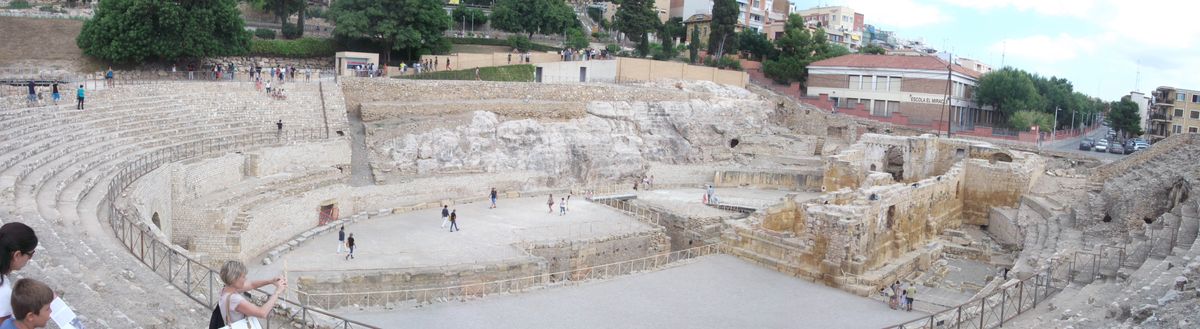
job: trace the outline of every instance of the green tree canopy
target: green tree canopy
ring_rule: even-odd
[[[812,62],[848,54],[849,50],[839,45],[832,44],[827,41],[826,33],[821,28],[812,33],[804,26],[803,18],[793,13],[785,27],[784,34],[775,41],[779,52],[777,60],[768,60],[763,62],[763,73],[777,83],[806,82],[807,74],[807,66]]]
[[[107,0],[101,2],[94,16],[85,22],[76,42],[86,55],[109,61],[127,63],[151,60],[174,60],[182,58],[239,55],[247,52],[251,33],[244,30],[244,24],[233,0],[187,1],[147,0]]]
[[[713,55],[721,56],[720,52],[731,53],[737,50],[736,43],[737,39],[734,34],[740,10],[738,3],[734,0],[714,0],[712,10],[712,20],[710,24],[710,32],[708,44],[708,54]]]
[[[570,28],[580,26],[572,9],[562,0],[497,0],[491,18],[493,27],[505,31],[519,33],[526,33],[529,38],[535,33],[546,34],[555,34],[564,33]]]
[[[409,58],[413,58],[420,54],[444,50],[449,48],[449,43],[442,35],[451,25],[450,18],[442,7],[442,1],[438,0],[337,0],[331,7],[329,16],[336,25],[333,33],[341,38],[364,39],[378,44],[388,50],[385,55],[385,64],[390,60],[390,50],[406,52]]]
[[[1138,105],[1127,96],[1122,97],[1120,101],[1114,102],[1110,105],[1110,109],[1105,119],[1110,127],[1133,136],[1141,135],[1144,133],[1139,124],[1143,118],[1141,118]]]
[[[865,46],[859,50],[860,53],[865,54],[881,55],[885,55],[887,51],[886,49],[880,46],[874,44],[870,44]]]
[[[303,36],[305,18],[307,6],[307,0],[244,0],[257,10],[272,13],[278,19],[284,28],[283,33],[285,38],[298,38]],[[289,28],[288,18],[293,14],[298,14],[297,24],[293,27]]]
[[[767,39],[765,35],[746,28],[737,34],[739,47],[743,51],[749,53],[752,58],[762,61],[768,59],[776,59],[778,56],[778,52],[773,43]]]
[[[589,41],[586,35],[578,28],[570,28],[568,31],[565,46],[569,48],[577,49],[581,49],[589,47]]]
[[[1043,111],[1042,100],[1032,79],[1028,73],[1010,67],[1006,67],[1000,70],[993,71],[982,76],[978,81],[975,95],[976,101],[980,104],[990,105],[1005,116],[1009,116],[1019,111]]]
[[[699,50],[702,46],[700,44],[700,32],[698,28],[693,28],[691,32],[690,39],[692,41],[688,44],[689,58],[689,63],[693,64],[697,63]]]
[[[653,8],[653,0],[623,0],[614,17],[614,22],[616,29],[623,33],[634,41],[637,45],[635,50],[638,56],[645,56],[650,53],[650,42],[648,34],[657,30],[660,23],[657,14]]]
[[[481,10],[476,8],[467,7],[466,3],[464,2],[454,9],[451,14],[454,26],[462,26],[463,23],[474,27],[485,24],[488,20],[488,15]]]
[[[655,58],[666,60],[674,58],[679,54],[675,46],[676,39],[682,38],[686,35],[686,30],[681,17],[673,17],[666,22],[660,25],[657,32],[662,48],[661,54],[655,54]]]

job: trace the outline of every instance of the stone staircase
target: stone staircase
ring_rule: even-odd
[[[281,138],[297,133],[306,136],[322,137],[330,115],[321,106],[322,93],[326,94],[325,102],[343,108],[337,88],[321,88],[315,83],[290,83],[288,100],[272,100],[246,83],[215,83],[203,82],[126,86],[90,92],[87,110],[78,112],[70,101],[58,106],[21,107],[0,110],[0,214],[5,222],[20,221],[32,226],[39,235],[40,245],[35,261],[13,277],[35,277],[46,281],[80,314],[88,328],[202,328],[210,311],[169,285],[160,276],[129,254],[98,215],[116,172],[144,160],[162,150],[187,146],[202,140],[225,146],[275,132],[277,119],[286,123]]]

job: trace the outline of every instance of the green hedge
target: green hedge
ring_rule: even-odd
[[[273,56],[295,58],[326,57],[333,57],[336,51],[336,44],[332,39],[306,38],[290,40],[261,40],[257,39],[251,40],[250,47],[250,54],[258,56]]]
[[[511,47],[507,39],[474,38],[455,38],[448,38],[452,44],[458,44],[489,45],[496,46],[507,46]],[[530,50],[540,52],[544,52],[548,51],[555,52],[561,51],[561,48],[548,46],[540,44],[533,43]]]
[[[479,68],[479,79],[485,81],[503,81],[530,82],[534,81],[534,73],[535,69],[533,65],[522,64],[520,65],[515,65]],[[414,75],[402,76],[403,79],[432,80],[476,80],[475,69],[430,72]]]

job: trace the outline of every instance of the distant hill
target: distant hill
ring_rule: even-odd
[[[83,56],[81,50],[76,46],[75,39],[81,31],[83,22],[78,20],[6,17],[0,17],[0,29],[4,35],[0,40],[0,67],[32,67],[76,71],[97,69],[95,64]]]

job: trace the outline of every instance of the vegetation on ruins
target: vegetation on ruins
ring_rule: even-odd
[[[491,17],[492,27],[505,31],[517,33],[526,33],[531,39],[534,33],[545,34],[552,34],[565,33],[570,27],[578,27],[579,23],[572,9],[562,0],[498,0],[495,4]]]
[[[887,51],[886,49],[878,45],[874,44],[869,44],[863,47],[859,51],[859,53],[866,54],[881,55],[885,55]]]
[[[734,0],[715,0],[711,11],[712,17],[710,25],[710,32],[708,44],[708,54],[715,54],[719,57],[726,53],[731,53],[737,50],[737,39],[734,33],[740,10],[738,3]]]
[[[849,50],[839,45],[829,43],[826,38],[826,33],[821,28],[812,33],[805,27],[802,18],[793,14],[789,19],[785,28],[784,34],[775,41],[778,52],[774,53],[774,58],[769,57],[763,62],[762,69],[764,75],[778,83],[785,84],[796,82],[805,83],[807,76],[807,66],[812,62],[848,54]]]
[[[978,103],[991,106],[997,111],[1008,118],[1008,125],[1014,129],[1028,130],[1036,120],[1031,121],[1032,115],[1027,114],[1019,117],[1015,115],[1019,112],[1037,112],[1049,116],[1049,123],[1043,129],[1069,127],[1073,124],[1080,126],[1091,124],[1096,113],[1102,112],[1107,104],[1098,99],[1090,97],[1073,90],[1072,84],[1065,79],[1054,77],[1044,77],[1011,67],[1007,67],[983,75],[979,80],[973,96]],[[1056,108],[1058,109],[1057,122],[1054,122]],[[1136,109],[1132,115],[1137,116]]]
[[[108,61],[126,63],[150,60],[172,60],[184,58],[237,55],[247,53],[251,34],[243,29],[244,23],[237,10],[235,0],[189,1],[145,0],[108,0],[101,2],[93,17],[85,22],[76,40],[77,46],[87,55]]]
[[[1134,136],[1142,135],[1144,133],[1141,128],[1139,123],[1142,119],[1139,114],[1139,109],[1137,104],[1131,100],[1130,96],[1126,95],[1119,100],[1110,104],[1110,109],[1105,119],[1110,127]]]
[[[450,48],[450,42],[442,35],[451,26],[451,19],[442,7],[443,2],[439,0],[340,0],[333,3],[328,14],[331,20],[336,24],[334,35],[341,38],[369,40],[385,49],[384,63],[390,63],[390,51],[398,51],[407,54],[406,58],[415,58],[421,54],[445,51]]]
[[[629,38],[636,43],[635,54],[639,57],[643,57],[651,54],[650,45],[649,33],[657,31],[660,23],[656,12],[653,7],[653,1],[649,0],[622,0],[614,18],[614,22],[616,29],[623,33]]]
[[[476,69],[470,69],[447,71],[439,71],[399,77],[403,79],[432,80],[471,80],[494,81],[531,82],[534,80],[534,73],[535,69],[533,65],[522,64],[520,65],[513,65],[490,67],[482,67],[478,68],[478,77],[476,74]]]
[[[306,37],[292,40],[251,40],[249,54],[260,56],[298,58],[331,57],[335,55],[337,47],[336,43],[331,39],[327,39]]]

